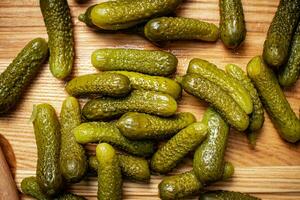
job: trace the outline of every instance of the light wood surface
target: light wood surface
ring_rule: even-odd
[[[248,192],[264,199],[293,200],[300,199],[300,145],[293,145],[281,140],[266,113],[266,120],[258,140],[256,150],[250,150],[245,135],[231,131],[226,158],[236,166],[236,173],[231,180],[215,184],[210,189],[214,188]],[[51,76],[47,63],[27,91],[15,112],[0,118],[0,131],[12,144],[17,159],[16,181],[19,187],[20,182],[24,177],[35,174],[35,168],[37,156],[34,135],[30,117],[33,105],[44,102],[50,103],[59,111],[63,100],[66,96],[64,89],[64,82],[57,80]],[[242,0],[247,24],[247,38],[242,48],[236,52],[228,51],[219,40],[217,43],[191,42],[173,42],[162,48],[177,55],[179,60],[178,74],[184,74],[189,61],[196,57],[206,59],[216,64],[222,68],[227,63],[235,63],[244,68],[248,62],[253,56],[261,54],[267,30],[278,5],[279,0]],[[38,0],[0,0],[0,73],[4,70],[14,57],[27,42],[36,37],[48,38],[40,10]],[[101,34],[94,32],[78,21],[77,16],[89,6],[97,2],[93,0],[81,5],[77,4],[72,0],[68,0],[73,18],[76,47],[76,56],[73,77],[97,71],[91,67],[90,56],[95,49],[107,47],[121,47],[145,49],[157,49],[150,43],[137,35],[113,34]],[[195,18],[218,24],[219,18],[218,0],[186,0],[177,11],[177,15]],[[125,199],[157,199],[157,185],[163,177],[153,176],[151,183],[147,185],[125,182],[124,187]],[[207,105],[190,96],[184,94],[183,98],[180,103],[180,110],[193,112],[200,120]],[[96,199],[96,182],[93,177],[69,188],[74,192],[84,195],[90,199]],[[287,98],[295,112],[299,112],[300,98],[300,80],[294,87],[285,91]],[[186,162],[180,165],[179,171],[185,171],[191,167],[190,160],[186,158]]]
[[[17,200],[19,199],[15,181],[14,180],[12,175],[8,164],[6,160],[5,155],[2,150],[1,145],[0,148],[0,178],[1,176],[0,183],[0,200],[10,199],[13,200]]]

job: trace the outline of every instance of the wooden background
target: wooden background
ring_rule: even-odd
[[[257,143],[257,147],[254,151],[250,149],[245,136],[235,132],[231,133],[226,155],[226,159],[235,164],[236,172],[233,178],[225,182],[219,182],[209,188],[224,189],[246,192],[253,194],[264,199],[300,199],[300,146],[289,144],[280,139],[270,120],[267,116],[265,124]],[[51,76],[47,65],[45,65],[24,96],[15,112],[0,118],[0,131],[11,143],[16,156],[16,180],[18,187],[22,178],[35,174],[36,158],[36,147],[32,125],[29,119],[31,114],[33,105],[44,102],[52,104],[59,111],[63,100],[66,96],[64,89],[64,82],[57,80]],[[174,42],[164,47],[164,49],[173,53],[178,56],[179,62],[178,73],[183,74],[188,64],[189,60],[196,57],[206,59],[222,67],[228,63],[235,63],[244,68],[249,60],[256,55],[261,54],[263,45],[268,28],[278,4],[279,0],[242,0],[247,24],[247,38],[242,48],[237,52],[226,50],[220,41],[214,44],[198,42]],[[0,0],[0,73],[4,70],[19,51],[30,40],[36,37],[42,37],[47,38],[47,36],[39,6],[38,0]],[[93,0],[81,5],[77,4],[72,0],[68,0],[73,18],[76,46],[76,54],[74,70],[72,77],[88,73],[95,72],[90,62],[90,56],[93,50],[106,47],[120,47],[146,49],[155,49],[156,47],[139,36],[120,34],[100,34],[94,32],[78,21],[77,16],[85,10],[88,6],[97,2]],[[177,11],[177,15],[195,18],[218,24],[219,18],[218,0],[187,0]],[[162,177],[154,176],[148,185],[125,182],[124,187],[124,199],[158,199],[157,185]],[[180,110],[193,112],[200,120],[207,105],[185,94],[180,104]],[[71,187],[71,190],[90,199],[96,199],[97,184],[94,178],[90,178]],[[300,80],[296,85],[285,93],[293,109],[298,113],[300,102]],[[185,163],[180,166],[178,171],[185,171],[192,166],[188,158]],[[29,198],[21,196],[25,199]]]

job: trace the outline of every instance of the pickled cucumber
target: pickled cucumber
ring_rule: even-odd
[[[200,59],[192,59],[189,64],[188,68],[187,73],[196,73],[210,81],[211,81],[220,87],[231,96],[242,109],[248,114],[252,113],[253,109],[253,104],[251,98],[251,97],[245,88],[236,79],[229,76],[222,70],[220,69],[215,65],[207,61]]]
[[[121,168],[122,174],[123,175],[127,178],[135,181],[148,182],[149,182],[150,178],[150,171],[149,167],[148,162],[146,159],[129,155],[123,154],[118,154],[119,163]],[[97,159],[95,156],[91,156],[90,158],[89,156],[89,166],[96,172],[98,168],[98,164]]]
[[[147,0],[140,0],[138,1],[113,1],[103,2],[91,8],[89,12],[86,12],[84,18],[89,19],[92,24],[102,29],[107,30],[115,30],[126,29],[134,26],[138,24],[146,21],[150,19],[150,18],[162,16],[170,13],[174,11],[178,5],[183,1],[181,0],[153,0],[155,1]]]
[[[120,49],[100,49],[93,52],[91,58],[92,65],[96,68],[102,71],[113,71],[118,70],[133,71],[151,75],[162,76],[167,76],[173,74],[176,70],[178,62],[177,58],[172,54],[164,51],[152,50],[125,49],[118,48]]]
[[[199,200],[259,200],[259,198],[254,197],[244,193],[228,191],[211,191],[200,195],[200,196]]]
[[[246,26],[245,24],[243,8],[241,0],[219,0],[220,14],[220,36],[222,41],[227,48],[234,49],[238,48],[245,39],[246,35]]]
[[[129,78],[131,85],[133,89],[142,90],[148,90],[160,92],[168,94],[174,98],[174,99],[178,99],[181,95],[182,89],[181,91],[181,86],[175,81],[169,78],[157,76],[152,76],[139,73],[135,72],[121,71],[113,71],[113,73],[115,73],[127,76]]]
[[[49,41],[50,56],[49,60],[50,70],[54,77],[59,79],[63,79],[67,77],[71,72],[73,66],[74,56],[75,54],[73,37],[72,22],[70,11],[67,0],[40,0],[40,6],[44,19],[47,30]]]
[[[104,122],[90,122],[88,123],[83,123],[74,129],[73,128],[73,133],[77,142],[81,144],[84,144],[92,142],[106,142],[111,144],[129,153],[139,156],[147,156],[151,155],[154,151],[154,146],[153,142],[147,141],[133,141],[129,140],[121,134],[119,130],[114,123]]]
[[[190,125],[183,129],[173,137],[157,151],[153,156],[151,160],[151,169],[156,172],[161,173],[167,173],[174,169],[179,162],[191,151],[198,147],[201,142],[205,139],[207,131],[207,126],[201,122],[197,122]]]
[[[215,42],[219,37],[219,30],[217,26],[211,23],[201,21],[196,19],[180,17],[163,17],[157,18],[151,20],[145,25],[144,30],[145,37],[150,41],[160,43],[158,42],[177,40],[199,40],[211,42]]]
[[[162,200],[170,200],[181,199],[189,196],[196,195],[200,192],[203,187],[203,185],[198,180],[193,171],[189,171],[182,174],[180,174],[164,178],[162,182],[158,185],[159,191],[159,195]]]
[[[285,87],[289,87],[293,85],[297,80],[299,76],[300,72],[300,21],[296,30],[293,37],[290,53],[288,60],[286,64],[280,71],[278,75],[278,80],[280,85]]]
[[[203,185],[197,178],[193,171],[193,170],[180,174],[175,175],[164,178],[162,182],[159,185],[159,195],[162,200],[168,200],[183,199],[190,196],[196,195],[200,193],[204,186]],[[224,180],[228,179],[233,173],[233,168],[231,163],[226,163],[225,165],[223,179]]]
[[[273,122],[278,129],[279,133],[283,139],[293,143],[297,142],[300,138],[300,121],[295,114],[291,108],[285,96],[280,87],[275,75],[272,70],[267,67],[263,61],[260,56],[256,56],[248,63],[247,70],[249,76],[253,82],[257,89],[260,95],[263,104],[270,116]]]
[[[39,200],[50,200],[51,198],[44,194],[41,189],[38,183],[37,182],[36,177],[35,177],[31,176],[33,177],[28,177],[24,178],[21,182],[21,189],[24,194],[29,195]]]
[[[193,162],[193,170],[199,181],[204,184],[208,184],[222,179],[224,168],[224,157],[226,149],[229,131],[229,126],[222,118],[218,113],[211,108],[209,108],[204,114],[202,121],[208,128],[208,133],[207,137],[201,145],[197,149],[195,152]]]
[[[60,154],[61,135],[60,130],[60,125],[54,109],[51,105],[47,104],[40,104],[35,106],[32,115],[32,119],[36,141],[38,157],[37,164],[36,173],[37,181],[40,187],[45,194],[51,196],[55,195],[59,193],[63,187],[63,177],[60,168],[59,160]]]
[[[97,195],[99,200],[121,200],[122,198],[122,182],[121,169],[119,165],[119,161],[116,152],[112,146],[106,143],[101,143],[97,145],[96,151],[96,155],[98,162],[98,193]]]
[[[131,90],[130,81],[127,77],[121,74],[109,73],[103,72],[105,73],[94,74],[90,74],[77,77],[68,82],[66,86],[66,90],[70,95],[74,96],[93,95],[97,94],[100,95],[116,97],[126,96]]]
[[[235,171],[234,165],[230,162],[225,162],[223,173],[221,181],[222,180],[226,180],[232,177]]]
[[[27,195],[29,195],[33,197],[38,200],[53,200],[51,199],[58,200],[85,200],[85,198],[71,193],[65,192],[59,195],[55,198],[50,197],[45,195],[42,191],[37,182],[36,177],[32,177],[27,177],[22,180],[21,185],[22,192]]]
[[[121,115],[127,112],[142,112],[167,117],[172,115],[176,113],[177,108],[177,104],[174,98],[167,94],[160,93],[160,92],[140,90],[133,90],[130,95],[123,98],[118,99],[106,97],[88,101],[83,108],[82,113],[85,118],[89,120],[104,120],[113,118]]]
[[[80,105],[77,100],[73,97],[67,97],[62,105],[60,116],[61,128],[61,138],[60,161],[60,167],[62,174],[64,178],[67,182],[79,182],[84,176],[87,170],[87,160],[84,149],[81,145],[77,143],[73,134],[73,129],[80,125],[81,121]]]
[[[224,118],[228,123],[238,130],[242,131],[246,130],[249,124],[249,117],[235,101],[223,90],[218,86],[212,82],[196,74],[187,74],[180,80],[181,84],[184,90],[190,94],[195,96],[206,101],[212,105]]]
[[[255,88],[249,77],[245,74],[243,70],[237,66],[233,64],[230,64],[225,66],[225,67],[227,74],[238,80],[245,88],[249,93],[252,99],[253,105],[253,112],[250,116],[250,121],[248,129],[246,130],[250,144],[254,147],[256,143],[257,134],[260,129],[262,128],[264,121],[264,110],[260,99],[256,89]]]
[[[9,112],[19,101],[23,93],[26,88],[34,78],[43,63],[47,57],[48,53],[48,48],[47,43],[44,39],[40,38],[36,38],[28,43],[17,56],[4,72],[1,73],[0,78],[0,115]]]
[[[182,129],[186,127],[196,121],[196,119],[194,115],[190,113],[186,112],[178,113],[173,116],[166,118],[156,116],[143,113],[130,112],[125,114],[118,120],[116,124],[122,134],[128,138],[137,140],[138,139],[166,139],[171,137]]]
[[[300,0],[280,0],[278,8],[270,26],[268,32],[267,37],[264,43],[263,56],[264,61],[270,66],[277,69],[284,64],[287,60],[294,31],[297,25],[300,14]]]

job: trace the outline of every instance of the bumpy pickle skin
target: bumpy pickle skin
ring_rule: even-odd
[[[224,157],[227,145],[229,130],[229,126],[216,111],[211,108],[209,108],[204,114],[202,121],[208,128],[208,133],[207,138],[203,141],[202,145],[199,146],[195,152],[193,162],[193,169],[196,175],[200,182],[204,184],[208,184],[216,181],[221,179],[223,174],[224,168]]]
[[[63,188],[63,177],[61,172],[59,163],[60,151],[61,140],[60,125],[54,109],[51,105],[47,104],[40,104],[35,106],[32,115],[32,119],[36,141],[38,157],[36,171],[37,181],[40,187],[45,194],[51,196],[58,194]]]
[[[230,95],[243,110],[248,114],[252,113],[253,109],[253,103],[251,97],[245,88],[236,79],[229,76],[221,69],[220,69],[215,65],[214,64],[202,59],[195,58],[190,61],[187,73],[194,73],[199,75],[211,81],[220,87]]]
[[[104,122],[90,122],[88,123],[83,123],[74,129],[73,133],[77,142],[81,144],[85,144],[95,142],[105,142],[115,146],[125,151],[134,155],[141,156],[145,157],[151,155],[154,151],[154,143],[150,141],[132,141],[123,136],[119,130],[114,123]]]
[[[184,198],[196,195],[200,193],[204,186],[197,178],[192,169],[191,171],[189,171],[184,173],[166,177],[162,180],[158,187],[159,189],[159,195],[162,200],[167,200],[184,199]],[[225,180],[229,178],[233,175],[234,169],[232,164],[230,163],[225,163],[224,172],[222,180]]]
[[[101,95],[115,97],[119,97],[126,96],[131,90],[131,85],[130,81],[127,76],[120,74],[113,73],[109,73],[103,72],[105,73],[94,74],[90,74],[77,77],[76,77],[69,82],[67,83],[66,88],[67,93],[70,95],[77,97],[89,95]]]
[[[39,184],[37,182],[36,177],[31,176],[33,177],[28,177],[24,178],[21,182],[21,189],[24,194],[29,195],[39,200],[50,200],[51,198],[49,196],[45,195],[39,186]]]
[[[139,72],[144,74],[160,76],[168,76],[174,73],[176,70],[178,62],[177,58],[172,54],[168,52],[156,50],[147,50],[129,49],[119,48],[113,49],[107,48],[105,49],[99,49],[93,52],[91,56],[91,62],[93,66],[99,70],[104,71],[114,71],[118,70],[125,71],[130,71]]]
[[[121,200],[122,198],[122,179],[121,170],[116,152],[112,146],[106,143],[101,143],[97,145],[96,151],[96,155],[98,163],[98,191],[97,195],[99,200]]]
[[[193,150],[200,145],[205,138],[207,133],[207,126],[201,122],[197,122],[190,125],[183,129],[174,136],[165,144],[160,147],[152,157],[151,162],[151,169],[156,172],[163,174],[167,173],[174,169],[177,165],[189,152]]]
[[[88,12],[85,13],[89,15],[84,16],[89,19],[92,24],[102,29],[107,30],[116,30],[127,29],[136,25],[144,22],[152,18],[161,16],[169,14],[175,10],[182,0],[156,0],[152,1],[146,0],[142,0],[138,1],[113,1],[103,2],[96,5]]]
[[[141,112],[150,114],[154,114],[159,116],[168,117],[174,114],[177,110],[177,103],[175,99],[169,95],[158,92],[153,91],[139,90],[133,90],[127,97],[117,99],[113,98],[100,98],[88,101],[83,108],[82,113],[85,118],[89,120],[106,120],[114,118],[122,115],[127,112]]]
[[[133,89],[140,90],[147,90],[160,92],[171,95],[176,100],[180,98],[182,90],[180,85],[175,81],[171,79],[166,77],[156,76],[152,76],[140,73],[135,72],[123,71],[112,71],[112,73],[120,74],[126,76],[130,81],[131,86]]]
[[[119,163],[121,168],[122,174],[125,177],[131,180],[141,182],[149,182],[150,180],[150,175],[151,177],[148,161],[144,158],[134,156],[125,154],[118,154]],[[92,170],[97,172],[98,166],[98,164],[96,156],[93,156],[89,157],[89,165]]]
[[[181,84],[184,90],[188,93],[202,100],[204,100],[214,107],[224,118],[228,123],[238,130],[242,131],[246,130],[249,124],[249,118],[247,114],[240,107],[227,93],[218,86],[212,82],[196,74],[187,74],[181,80],[177,80],[181,82]]]
[[[193,171],[189,171],[182,174],[180,174],[164,178],[162,182],[158,185],[159,191],[159,195],[162,200],[170,200],[181,199],[188,196],[197,195],[203,187],[203,185],[198,180]]]
[[[61,128],[61,138],[60,161],[60,168],[63,176],[66,181],[73,183],[78,182],[83,179],[86,173],[87,169],[87,160],[84,149],[81,145],[76,142],[73,132],[73,129],[80,125],[81,121],[81,116],[80,107],[79,103],[76,98],[72,97],[67,97],[64,101],[62,105],[60,116]]]
[[[289,87],[293,86],[296,82],[299,76],[300,72],[300,22],[299,22],[296,30],[293,37],[290,53],[288,60],[285,66],[282,67],[278,74],[278,80],[280,85],[284,87]]]
[[[215,25],[211,23],[201,21],[196,19],[180,17],[163,17],[157,18],[151,20],[145,25],[144,30],[144,34],[147,39],[153,42],[157,43],[175,40],[198,40],[210,42],[215,42],[219,37],[219,28]]]
[[[38,200],[53,200],[51,199],[60,200],[85,200],[85,198],[68,192],[63,192],[65,193],[60,194],[55,198],[50,197],[45,195],[42,191],[37,182],[36,177],[30,176],[32,177],[27,177],[22,180],[21,185],[21,189],[24,194],[31,196]]]
[[[249,126],[246,130],[249,142],[252,147],[255,147],[257,135],[259,131],[262,127],[264,123],[264,110],[258,93],[255,87],[251,81],[251,80],[241,68],[236,65],[232,64],[225,65],[226,73],[239,81],[245,88],[249,93],[251,97],[253,104],[253,111],[250,116],[250,121]]]
[[[280,0],[280,2],[277,10],[268,31],[267,37],[264,43],[263,56],[264,61],[270,66],[274,69],[280,68],[287,60],[290,48],[291,41],[294,33],[294,31],[297,25],[300,14],[300,0]]]
[[[71,72],[73,65],[75,52],[74,47],[74,43],[72,25],[72,21],[70,11],[67,0],[40,0],[40,6],[41,10],[47,30],[49,41],[48,41],[50,52],[50,56],[49,60],[50,70],[54,77],[59,79],[63,79],[67,77]]]
[[[237,49],[242,43],[245,39],[246,35],[246,26],[245,24],[243,8],[241,0],[219,0],[220,14],[220,37],[225,46],[230,49]]]
[[[251,196],[247,194],[238,192],[226,191],[211,191],[209,192],[208,192],[201,194],[199,200],[260,200],[260,199],[253,196]]]
[[[158,140],[163,139],[167,139],[171,137],[182,129],[186,127],[196,121],[195,117],[192,113],[186,112],[178,113],[168,118],[151,115],[143,113],[132,112],[128,112],[123,115],[117,122],[116,124],[119,129],[125,137],[136,140],[143,139],[156,139]]]
[[[24,91],[35,77],[38,71],[46,59],[48,54],[48,47],[47,42],[41,38],[37,38],[30,41],[21,51],[7,68],[4,72],[1,73],[0,78],[0,115],[7,113],[15,107],[19,101]]]
[[[300,121],[291,107],[280,87],[275,75],[272,70],[268,68],[260,56],[256,56],[248,62],[247,68],[248,76],[250,77],[259,93],[263,104],[268,113],[279,132],[280,136],[287,141],[293,143],[299,141],[300,137]]]

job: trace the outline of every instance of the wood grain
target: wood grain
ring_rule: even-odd
[[[232,162],[237,168],[236,173],[233,179],[223,183],[218,183],[211,188],[226,189],[251,193],[264,199],[300,199],[300,146],[289,144],[280,139],[272,123],[266,113],[266,121],[258,140],[256,150],[251,150],[248,146],[246,138],[243,134],[232,131],[230,135],[229,143],[226,155],[226,159]],[[25,94],[15,112],[0,118],[0,131],[12,144],[17,160],[16,182],[19,184],[22,178],[30,175],[34,175],[36,162],[36,148],[32,125],[29,119],[31,114],[33,105],[45,102],[50,103],[59,111],[63,100],[66,96],[64,89],[65,82],[59,81],[52,77],[46,64]],[[162,48],[175,54],[179,60],[178,74],[184,74],[190,59],[197,57],[206,59],[223,68],[225,64],[234,63],[244,68],[250,59],[254,56],[261,54],[263,45],[268,27],[276,10],[279,0],[242,0],[244,8],[248,31],[245,43],[239,51],[235,52],[225,49],[221,42],[211,43],[188,41],[173,42]],[[0,0],[0,73],[4,70],[19,51],[30,40],[36,37],[48,38],[40,10],[38,0]],[[89,6],[98,2],[97,0],[92,0],[85,4],[79,5],[75,1],[70,0],[69,4],[72,12],[76,45],[76,57],[72,77],[97,71],[91,66],[90,55],[95,49],[107,47],[120,47],[146,49],[158,49],[144,39],[136,35],[114,34],[101,34],[94,32],[78,21],[77,16]],[[218,24],[219,20],[218,0],[186,0],[177,11],[177,15],[195,18]],[[125,199],[157,199],[157,185],[162,177],[153,176],[151,183],[147,185],[126,182],[124,186]],[[184,93],[183,98],[180,103],[179,110],[193,112],[200,120],[207,105]],[[94,177],[70,188],[77,193],[84,195],[91,199],[95,199],[96,193],[96,183]],[[300,102],[300,80],[296,85],[285,92],[292,108],[298,113]],[[191,167],[189,158],[177,172],[186,170]]]

